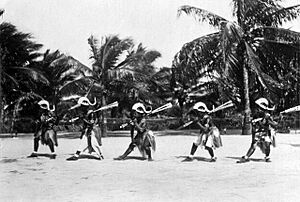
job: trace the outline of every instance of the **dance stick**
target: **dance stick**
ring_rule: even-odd
[[[164,110],[168,109],[172,107],[172,104],[170,103],[166,103],[168,104],[163,105],[160,107],[159,107],[151,112],[149,113],[152,114],[157,113]]]
[[[71,110],[72,110],[81,106],[81,104],[77,104],[75,105],[68,109]]]
[[[209,112],[210,113],[214,113],[221,110],[234,106],[235,105],[231,102],[233,101],[229,101],[217,107]],[[184,127],[186,127],[193,123],[195,121],[192,121],[188,122],[176,129],[186,128]]]
[[[117,107],[118,107],[118,102],[116,102],[118,101],[114,102],[105,106],[99,108],[93,111],[94,112],[100,111],[112,108]]]
[[[162,105],[162,106],[157,108],[149,113],[149,115],[152,114],[157,113],[170,108],[172,107],[172,104],[170,103],[166,103],[168,104]],[[120,128],[124,128],[129,125],[129,123],[125,123],[121,125]]]
[[[73,122],[79,119],[79,117],[77,117],[70,119],[69,122]]]
[[[122,129],[129,125],[129,123],[125,123],[119,126],[121,127],[118,128]]]
[[[255,123],[259,121],[263,120],[263,118],[258,118],[254,119],[250,122]]]
[[[279,113],[283,114],[281,113],[287,113],[300,111],[300,105],[293,107],[285,110]]]
[[[114,102],[108,105],[101,107],[100,108],[93,111],[94,112],[100,111],[108,109],[115,107],[119,106],[118,105],[118,102],[116,102],[118,101]],[[79,119],[79,117],[77,117],[70,119],[69,123],[70,122],[73,122]],[[70,110],[73,108],[71,107],[69,110]]]
[[[233,102],[231,101],[229,101],[217,107],[209,112],[210,113],[214,113],[221,110],[234,106]]]
[[[194,121],[190,121],[186,123],[178,128],[176,129],[178,130],[186,127],[192,124]]]

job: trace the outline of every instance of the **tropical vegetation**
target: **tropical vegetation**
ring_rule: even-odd
[[[285,8],[281,6],[279,0],[233,0],[233,15],[236,20],[231,21],[207,10],[186,5],[179,8],[178,13],[179,17],[183,13],[194,16],[200,22],[206,22],[216,28],[216,32],[208,35],[202,36],[190,42],[186,43],[174,58],[172,69],[173,75],[173,88],[185,92],[180,98],[185,97],[190,90],[191,86],[196,85],[206,80],[205,85],[211,85],[212,82],[219,86],[203,86],[212,91],[217,91],[222,96],[213,100],[213,102],[223,102],[229,99],[234,101],[238,109],[242,110],[244,114],[244,123],[243,134],[250,134],[251,107],[253,107],[254,100],[261,96],[265,96],[274,102],[278,102],[282,105],[278,108],[286,108],[300,102],[299,97],[299,86],[297,82],[300,76],[299,67],[300,34],[288,29],[282,28],[283,23],[289,21],[296,19],[300,13],[300,5],[297,5]]]
[[[103,36],[100,40],[95,36],[91,36],[86,40],[90,48],[91,69],[72,57],[61,52],[48,50],[41,52],[43,45],[35,41],[31,34],[21,32],[13,24],[1,22],[0,29],[0,131],[14,130],[16,122],[21,118],[35,119],[37,115],[37,102],[41,99],[45,99],[55,106],[59,120],[76,116],[80,112],[80,108],[69,112],[70,107],[76,103],[79,97],[85,96],[91,100],[97,99],[96,108],[117,101],[120,107],[111,110],[109,115],[106,111],[100,114],[102,133],[106,134],[108,117],[124,117],[134,102],[143,102],[155,108],[167,102],[172,102],[174,106],[167,115],[183,118],[189,107],[196,101],[203,101],[212,107],[231,100],[235,103],[237,112],[244,114],[244,134],[248,134],[250,130],[251,111],[254,107],[253,101],[260,96],[267,96],[271,101],[279,103],[277,111],[291,107],[300,102],[299,68],[300,40],[300,34],[289,29],[282,28],[283,23],[297,18],[300,13],[300,5],[286,8],[282,7],[279,0],[233,0],[233,14],[235,20],[231,21],[206,10],[190,6],[182,6],[178,11],[179,17],[183,13],[194,16],[199,22],[206,22],[215,28],[216,32],[203,36],[186,43],[175,56],[171,67],[158,67],[154,64],[161,55],[158,51],[149,49],[140,44],[135,44],[132,38],[122,38],[117,35]],[[5,12],[0,9],[0,16]]]

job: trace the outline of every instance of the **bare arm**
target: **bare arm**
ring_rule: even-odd
[[[144,132],[146,129],[146,123],[145,119],[142,119],[140,123],[139,124],[136,120],[133,122],[135,127],[136,128],[138,132]]]
[[[202,131],[206,133],[208,133],[211,129],[211,123],[210,118],[207,118],[202,122],[197,121],[197,123],[201,130]]]

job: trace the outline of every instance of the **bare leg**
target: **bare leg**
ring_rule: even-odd
[[[193,143],[191,148],[190,155],[183,161],[192,161],[193,159],[193,157],[198,147],[195,143]]]
[[[267,142],[266,145],[266,152],[265,156],[266,154],[265,159],[266,162],[270,162],[270,156],[269,158],[270,152],[270,147],[271,143]]]
[[[257,144],[257,142],[252,142],[250,148],[248,150],[246,155],[242,157],[242,159],[236,162],[238,163],[247,162],[249,161],[249,157],[253,154],[256,148]]]
[[[135,144],[131,143],[128,148],[124,153],[124,154],[114,159],[117,160],[123,160],[124,159],[134,150]]]
[[[207,147],[207,145],[205,148],[209,153],[211,157],[211,160],[209,161],[214,162],[216,161],[216,157],[214,156],[214,152],[212,148],[211,147]]]
[[[248,151],[247,152],[246,156],[244,157],[248,158],[253,154],[256,148],[257,144],[256,143],[252,143]]]
[[[148,156],[148,161],[153,161],[151,154],[151,148],[150,147],[146,147],[145,150],[145,151]]]
[[[86,145],[88,145],[87,142],[87,138],[84,134],[80,140],[80,144],[79,147],[76,152],[72,157],[66,159],[66,160],[71,161],[78,160],[79,156],[81,152],[86,150],[88,146]]]
[[[37,153],[39,146],[39,138],[34,138],[34,152]]]
[[[28,156],[28,158],[35,157],[39,156],[37,154],[37,153],[39,146],[39,138],[34,138],[34,150],[31,154],[31,155]]]
[[[55,151],[54,148],[54,142],[53,144],[52,140],[50,140],[48,145],[50,149],[51,153],[50,159],[55,159],[56,157]]]
[[[98,156],[100,160],[104,158],[103,157],[100,146],[97,141],[97,140],[93,134],[91,137],[91,147],[94,149]]]

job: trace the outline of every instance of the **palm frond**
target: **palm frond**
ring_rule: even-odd
[[[191,15],[197,20],[200,22],[207,22],[211,25],[218,28],[221,28],[223,23],[229,22],[226,19],[214,13],[208,11],[204,9],[194,7],[186,5],[179,8],[177,14],[179,16],[181,16],[183,12],[187,14],[187,15]]]
[[[122,39],[124,40],[120,40],[115,44],[108,49],[106,49],[103,59],[103,65],[104,69],[112,69],[116,66],[120,56],[127,50],[132,46],[132,40],[130,39]]]
[[[88,67],[82,64],[82,63],[71,56],[62,55],[62,56],[52,62],[51,61],[50,67],[51,67],[58,70],[57,75],[59,80],[61,80],[65,77],[69,76],[70,75],[76,76],[76,77],[80,75],[83,76],[88,76],[92,75],[93,71]],[[53,67],[58,66],[55,68]]]
[[[222,38],[222,33],[220,32],[215,33],[203,36],[196,39],[191,42],[185,44],[180,51],[176,54],[172,65],[174,69],[177,73],[174,75],[183,75],[179,72],[185,73],[184,74],[184,77],[175,79],[183,83],[191,81],[187,81],[193,78],[196,79],[204,75],[209,75],[214,71],[214,67],[222,68],[220,64],[222,61],[222,50],[220,46],[221,36]]]
[[[280,41],[291,42],[295,44],[300,44],[300,33],[288,29],[273,27],[267,26],[263,26],[265,27],[260,27],[256,29],[253,30],[253,33],[257,35],[259,35],[256,33],[260,33],[258,34],[268,40],[275,40]]]
[[[271,43],[275,45],[279,45],[279,44],[287,47],[294,50],[294,52],[300,52],[300,49],[299,44],[295,44],[291,42],[279,41],[273,40],[269,40],[265,39],[264,42],[265,43]]]
[[[297,5],[285,8],[281,7],[277,7],[274,11],[270,13],[260,20],[263,21],[272,22],[271,25],[275,26],[282,25],[284,21],[285,22],[290,21],[296,19],[300,14],[300,4],[298,5]]]
[[[9,68],[16,70],[14,71],[19,71],[21,73],[26,74],[29,78],[34,80],[34,81],[43,83],[47,85],[49,84],[49,82],[47,78],[41,73],[38,71],[28,67],[11,67]]]
[[[70,95],[79,93],[80,94],[85,94],[88,89],[90,85],[94,80],[95,79],[91,76],[87,76],[83,77],[79,76],[78,78],[71,80],[65,83],[59,87],[58,91],[61,95],[65,96],[69,96]]]
[[[157,51],[153,50],[146,52],[144,58],[144,60],[146,64],[150,64],[157,60],[157,59],[161,57],[161,53]]]
[[[90,45],[92,54],[91,53],[90,59],[92,59],[97,60],[98,56],[98,41],[92,34],[88,39],[88,44]]]
[[[19,81],[18,83],[17,79],[10,75],[5,72],[3,72],[4,78],[5,76],[7,80],[8,79],[13,82],[16,87],[18,88],[19,86]]]
[[[251,70],[255,72],[262,86],[266,89],[266,85],[261,74],[262,73],[261,66],[261,62],[248,43],[245,43],[247,56],[248,61],[247,61],[249,66],[251,69]]]

